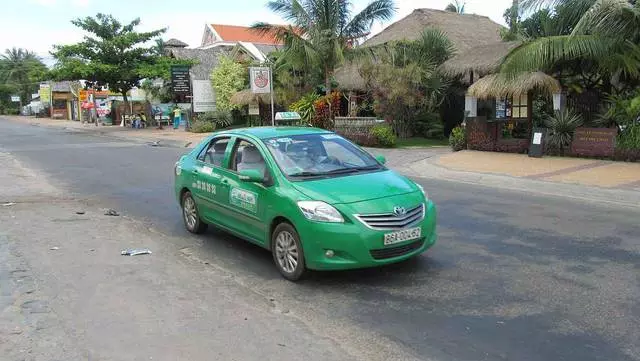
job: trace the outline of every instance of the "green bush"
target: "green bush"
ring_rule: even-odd
[[[458,151],[466,149],[466,136],[465,129],[459,126],[452,130],[449,139],[449,144],[453,151]]]
[[[222,129],[227,127],[231,125],[233,121],[232,117],[230,112],[216,110],[216,111],[212,112],[208,112],[203,114],[199,116],[198,121],[206,123],[211,123],[214,129]]]
[[[214,131],[215,130],[215,126],[212,122],[204,120],[196,120],[191,126],[190,131],[194,133],[210,133]]]
[[[418,114],[413,125],[413,136],[423,137],[431,139],[444,139],[444,124],[441,119],[439,114],[434,112],[421,112],[421,114]]]
[[[390,148],[395,147],[397,138],[392,128],[388,125],[376,125],[370,129],[370,134],[375,140],[378,146]]]

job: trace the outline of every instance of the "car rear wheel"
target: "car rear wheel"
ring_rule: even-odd
[[[182,198],[182,211],[184,223],[187,230],[192,233],[196,234],[200,234],[206,231],[208,225],[201,220],[199,215],[195,201],[192,196],[191,192],[185,192]]]
[[[306,273],[306,268],[303,251],[299,236],[297,232],[293,226],[287,223],[280,223],[275,229],[272,235],[271,245],[274,262],[277,268],[283,277],[291,281],[296,281],[302,278]]]

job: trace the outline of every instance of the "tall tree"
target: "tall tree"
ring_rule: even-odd
[[[73,24],[87,33],[83,42],[71,45],[55,45],[53,54],[57,62],[53,72],[54,76],[59,79],[72,80],[86,80],[94,87],[105,86],[122,94],[124,102],[128,105],[127,91],[139,85],[141,79],[148,77],[161,77],[167,70],[167,66],[158,66],[161,59],[156,46],[147,44],[166,31],[166,28],[147,32],[137,32],[136,28],[140,23],[140,18],[136,19],[125,25],[110,15],[98,14],[96,16],[73,20]]]
[[[445,11],[452,12],[460,14],[464,14],[465,12],[465,5],[466,5],[464,1],[456,0],[454,2],[450,3],[445,7]]]
[[[21,98],[22,102],[27,102],[30,98],[31,94],[37,90],[39,82],[44,79],[47,72],[47,68],[37,55],[33,52],[20,48],[6,49],[4,54],[0,56],[0,83],[16,89]]]
[[[374,22],[389,20],[395,12],[393,0],[375,0],[369,3],[363,10],[356,14],[351,14],[352,3],[348,0],[271,0],[267,5],[269,9],[283,17],[291,24],[284,26],[265,23],[255,23],[252,28],[261,33],[270,34],[285,43],[285,52],[298,58],[303,53],[309,69],[320,69],[323,74],[325,91],[328,95],[332,89],[332,79],[335,69],[342,63],[345,53],[361,39],[368,35]]]
[[[520,0],[512,0],[512,6],[505,10],[503,16],[507,24],[508,28],[502,31],[501,35],[504,41],[512,41],[517,39],[520,35],[521,27],[520,4]]]

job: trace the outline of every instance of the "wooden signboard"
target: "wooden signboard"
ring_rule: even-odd
[[[571,146],[571,153],[576,156],[599,157],[610,157],[614,155],[615,143],[617,132],[616,128],[576,128]]]

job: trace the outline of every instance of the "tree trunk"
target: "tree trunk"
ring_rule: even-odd
[[[328,67],[325,67],[325,94],[328,95],[331,93],[331,72]]]

